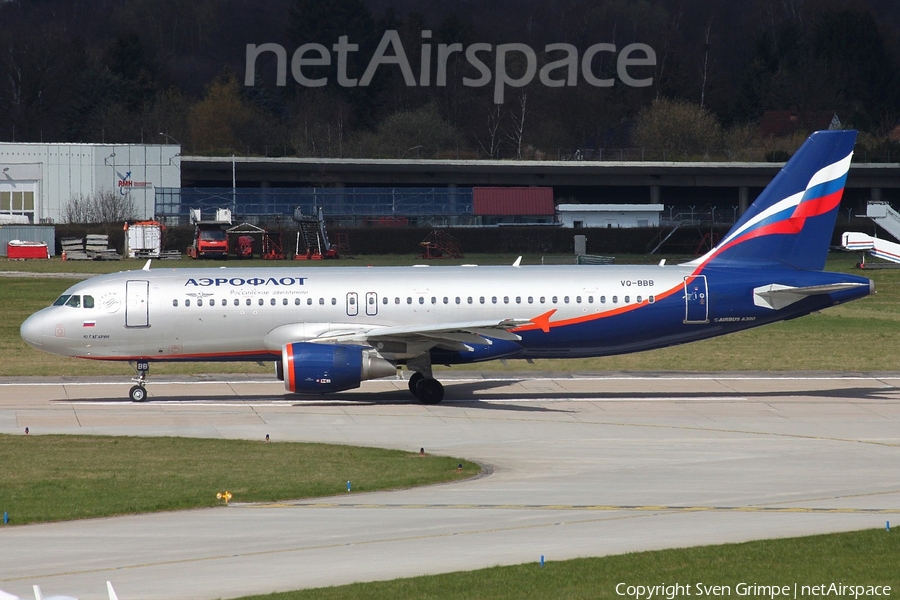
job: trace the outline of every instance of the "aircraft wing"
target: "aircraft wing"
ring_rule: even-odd
[[[438,346],[450,350],[471,351],[470,345],[492,345],[490,338],[509,341],[518,341],[522,338],[509,330],[531,323],[529,319],[506,319],[504,320],[489,320],[403,326],[379,327],[366,330],[348,331],[338,331],[332,330],[321,336],[308,340],[315,343],[363,343],[376,347],[378,343],[393,342],[420,345],[425,348]]]

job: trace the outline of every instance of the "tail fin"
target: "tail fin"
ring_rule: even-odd
[[[688,264],[698,266],[698,271],[707,266],[781,266],[804,270],[822,270],[825,263],[851,159],[857,131],[821,131],[813,133],[781,170],[742,217],[716,247],[704,256]]]

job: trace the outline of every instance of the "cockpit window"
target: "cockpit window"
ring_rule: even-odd
[[[89,295],[85,295],[84,297],[83,295],[83,307],[89,309],[94,308],[94,299],[93,297]]]
[[[65,305],[68,300],[70,297],[70,295],[61,295],[53,304],[53,306],[60,306]]]
[[[65,303],[66,306],[77,308],[81,307],[81,297],[77,295],[71,295]]]

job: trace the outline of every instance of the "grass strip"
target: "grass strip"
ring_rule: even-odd
[[[860,586],[892,586],[888,596],[895,596],[900,590],[900,571],[897,567],[900,538],[897,534],[874,529],[856,532],[636,553],[606,557],[547,562],[543,568],[539,566],[537,556],[534,563],[445,574],[245,597],[239,600],[295,600],[440,599],[444,600],[481,599],[501,600],[521,599],[562,600],[629,599],[627,586],[686,585],[677,596],[674,588],[658,590],[651,600],[672,600],[684,598],[774,598],[771,591],[746,586],[788,586],[791,594],[774,596],[775,600],[792,598],[797,584],[797,598],[825,597],[856,598],[852,592],[826,594],[829,584]],[[649,600],[646,591],[638,598],[631,594],[630,600]],[[811,587],[825,584],[826,588],[816,594]],[[888,597],[859,594],[858,598]],[[711,586],[723,586],[716,595]]]
[[[393,450],[319,444],[210,439],[48,435],[0,435],[0,465],[4,465],[0,484],[0,512],[8,512],[11,524],[20,524],[216,506],[222,503],[216,499],[217,492],[231,491],[234,502],[257,502],[347,494],[346,483],[351,480],[353,493],[410,487],[469,478],[480,472],[480,465],[459,459]]]

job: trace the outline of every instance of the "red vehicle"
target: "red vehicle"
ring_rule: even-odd
[[[195,233],[192,246],[187,248],[187,254],[193,258],[221,258],[226,259],[229,252],[229,245],[226,232],[223,228],[223,224],[219,222],[206,222],[195,222]]]

